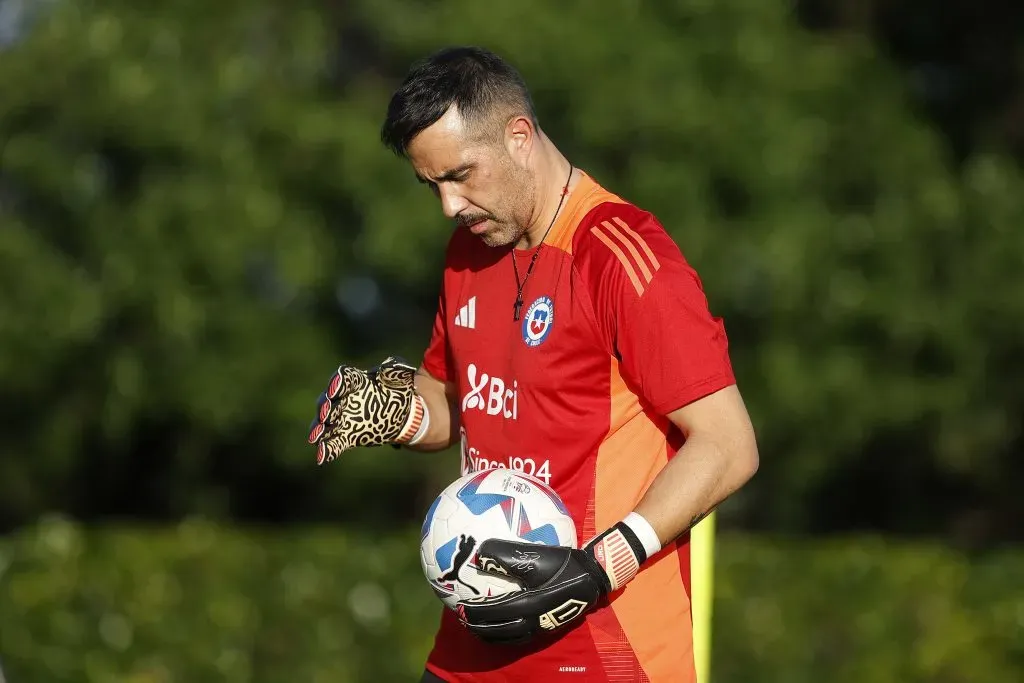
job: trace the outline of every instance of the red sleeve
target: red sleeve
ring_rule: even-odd
[[[449,286],[449,281],[453,276],[453,263],[457,268],[465,259],[466,246],[464,239],[460,240],[460,235],[467,231],[454,231],[446,249],[445,262],[439,298],[430,340],[424,354],[422,366],[434,378],[444,382],[455,382],[452,372],[454,366],[448,339],[448,325],[451,320],[448,314],[446,290]]]
[[[452,381],[450,374],[451,365],[448,345],[446,324],[447,318],[445,298],[442,285],[442,292],[440,296],[432,332],[423,360],[423,368],[434,378],[445,382]]]
[[[574,246],[575,262],[593,305],[597,322],[608,348],[619,359],[622,375],[658,414],[665,414],[735,383],[723,321],[711,315],[700,279],[666,231],[652,215],[627,204],[606,203],[596,208],[579,227]]]

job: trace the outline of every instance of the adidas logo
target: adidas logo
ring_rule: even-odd
[[[464,327],[470,329],[475,329],[476,313],[476,297],[474,296],[469,299],[467,304],[462,306],[459,310],[458,314],[455,318],[454,323],[456,327]]]

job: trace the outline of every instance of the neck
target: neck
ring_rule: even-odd
[[[537,200],[536,205],[538,209],[532,222],[515,246],[519,249],[527,249],[535,247],[540,244],[559,213],[565,206],[563,195],[567,188],[572,189],[571,169],[574,178],[575,171],[569,161],[559,153],[555,153],[550,161],[544,165],[544,171],[538,174]]]

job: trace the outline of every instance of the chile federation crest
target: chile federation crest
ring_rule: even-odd
[[[553,309],[553,302],[548,296],[543,296],[536,299],[529,307],[524,318],[522,332],[524,342],[529,346],[534,347],[542,343],[550,332],[554,322]]]

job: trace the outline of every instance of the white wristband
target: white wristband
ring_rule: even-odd
[[[655,531],[648,521],[641,515],[636,512],[632,512],[621,521],[632,530],[643,546],[648,560],[655,555],[662,549],[662,545]]]
[[[430,418],[429,411],[425,401],[418,395],[414,395],[412,409],[405,425],[396,441],[401,444],[406,445],[414,445],[421,440],[427,433],[429,428]]]

